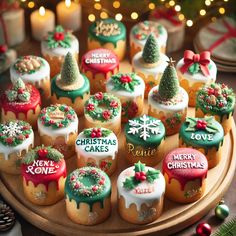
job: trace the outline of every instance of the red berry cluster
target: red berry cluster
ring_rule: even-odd
[[[91,111],[93,111],[95,109],[94,104],[90,103],[86,106],[86,110]]]
[[[135,179],[138,181],[145,181],[146,179],[146,173],[142,171],[140,172],[135,172]]]
[[[54,35],[54,39],[57,41],[63,41],[65,37],[64,32],[55,32]]]
[[[43,158],[47,157],[48,151],[45,149],[39,149],[37,153],[39,157]]]
[[[98,138],[102,137],[102,130],[99,128],[93,128],[91,134],[91,138]]]
[[[126,75],[122,75],[120,78],[121,83],[128,83],[132,82],[132,78],[130,76]]]
[[[118,102],[114,100],[110,102],[110,107],[115,108],[119,107],[118,106]]]
[[[112,113],[108,110],[104,110],[106,111],[103,111],[102,115],[105,120],[108,120],[110,118],[111,114]]]
[[[204,120],[198,120],[196,126],[196,128],[202,130],[206,129],[207,125],[207,122]]]
[[[99,92],[94,95],[97,100],[102,100],[103,98],[103,93],[101,92]]]

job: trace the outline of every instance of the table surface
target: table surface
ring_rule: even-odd
[[[24,42],[20,45],[16,47],[17,52],[18,56],[25,55],[29,54],[40,55],[40,43],[35,41],[28,36]],[[235,196],[236,190],[236,174],[233,180],[229,189],[224,197],[225,202],[229,206],[230,210],[230,217],[236,216],[236,200]],[[48,236],[51,235],[35,227],[29,223],[18,214],[18,218],[21,224],[22,228],[23,236]],[[218,72],[217,77],[217,82],[226,83],[236,91],[236,73],[228,73]],[[193,49],[192,40],[191,36],[195,34],[194,30],[188,30],[186,34],[187,36],[184,43],[185,47],[177,52],[169,54],[167,55],[173,57],[177,61],[182,57],[184,49]],[[80,58],[87,49],[86,45],[87,39],[87,28],[88,22],[84,22],[81,30],[75,33],[79,39],[80,45]],[[208,222],[212,227],[213,233],[223,222],[219,220],[214,216],[214,208],[199,222]],[[183,236],[191,236],[196,235],[195,230],[198,223],[197,223],[174,235]],[[7,72],[0,76],[0,91],[4,89],[6,82],[10,82],[9,76],[9,72]],[[127,24],[128,31],[132,24]],[[233,118],[236,120],[236,111]],[[31,30],[27,30],[28,33]]]

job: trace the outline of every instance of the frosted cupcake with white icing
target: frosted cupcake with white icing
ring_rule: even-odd
[[[43,109],[40,114],[38,120],[38,129],[40,137],[41,144],[43,144],[46,146],[51,146],[59,151],[63,154],[66,159],[74,155],[75,151],[74,143],[78,134],[78,118],[74,110],[70,107],[66,105],[56,104],[57,105],[52,105]]]
[[[163,207],[163,202],[165,190],[165,181],[163,176],[160,171],[150,167],[146,166],[140,162],[134,164],[134,167],[130,167],[124,170],[119,176],[117,181],[118,195],[118,209],[121,217],[125,220],[131,223],[138,224],[145,224],[150,223],[154,221],[161,215]]]

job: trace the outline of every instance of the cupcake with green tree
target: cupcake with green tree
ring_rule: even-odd
[[[132,64],[133,71],[143,79],[145,83],[145,98],[149,97],[148,96],[149,91],[155,86],[159,84],[160,80],[161,77],[167,65],[168,57],[164,54],[160,52],[160,49],[157,41],[154,35],[152,34],[151,33],[148,37],[143,49],[144,50],[139,52],[133,57]]]
[[[90,86],[88,78],[83,74],[80,73],[75,57],[71,53],[67,53],[60,74],[56,75],[53,79],[51,85],[52,103],[55,104],[59,103],[60,104],[65,104],[72,107],[78,115],[82,115],[84,110],[84,105],[85,101],[89,98],[90,92]]]
[[[149,106],[148,113],[149,115],[159,119],[162,121],[166,129],[166,135],[171,135],[179,132],[181,125],[184,121],[187,113],[188,101],[188,95],[186,91],[179,85],[179,81],[177,75],[174,65],[174,61],[170,58],[168,65],[165,69],[160,81],[159,85],[152,88],[148,95],[148,108]]]

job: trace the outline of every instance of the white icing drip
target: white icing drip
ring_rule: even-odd
[[[87,162],[88,158],[92,158],[96,161],[96,165],[98,166],[100,161],[101,160],[105,157],[112,157],[112,160],[114,160],[118,151],[118,141],[116,136],[113,132],[107,137],[103,137],[99,138],[100,139],[104,139],[113,141],[114,139],[116,143],[116,145],[107,145],[109,150],[106,152],[96,152],[92,151],[86,152],[85,149],[86,146],[91,146],[95,147],[95,145],[83,145],[81,144],[77,145],[77,141],[80,140],[93,139],[91,138],[86,138],[82,131],[78,136],[76,140],[75,148],[77,153],[80,155],[84,155],[82,156],[85,157],[85,161]],[[102,130],[106,130],[108,129],[102,128]],[[102,145],[98,145],[96,146],[100,146]],[[94,139],[98,139],[98,138],[96,138]],[[105,144],[104,146],[106,146]]]
[[[38,129],[40,136],[41,136],[45,135],[51,137],[54,141],[57,137],[62,136],[63,136],[65,140],[66,144],[67,143],[69,139],[69,136],[72,132],[73,134],[78,132],[78,124],[79,122],[77,116],[76,116],[75,120],[70,123],[67,127],[57,128],[59,129],[54,129],[50,126],[48,127],[44,126],[41,122],[39,118],[37,122],[38,124]]]
[[[189,100],[187,92],[181,87],[180,88],[179,92],[182,94],[183,98],[182,102],[175,104],[171,105],[167,105],[160,103],[159,103],[152,98],[153,94],[153,90],[154,91],[158,89],[158,86],[156,86],[152,88],[148,95],[148,104],[153,112],[154,110],[157,112],[161,111],[166,112],[170,111],[173,112],[178,112],[183,110],[188,107],[188,100]]]
[[[52,49],[48,48],[47,43],[45,40],[41,42],[41,49],[42,55],[47,55],[53,57],[63,57],[69,52],[73,54],[78,53],[79,53],[79,42],[77,38],[73,35],[72,34],[71,41],[71,47],[69,48],[65,48],[61,47],[53,48]]]
[[[153,192],[149,193],[145,193],[139,194],[135,193],[135,190],[129,190],[131,191],[126,190],[123,186],[123,182],[125,182],[125,179],[130,176],[134,176],[134,167],[130,167],[121,172],[121,173],[118,178],[117,182],[118,194],[119,197],[123,197],[125,201],[125,204],[126,208],[130,208],[129,207],[133,202],[136,206],[138,211],[142,210],[141,209],[141,205],[143,204],[147,204],[145,205],[150,206],[156,201],[160,201],[165,191],[165,180],[162,174],[160,172],[159,177],[156,181],[155,179],[153,183],[149,183],[146,181],[141,182],[137,187],[142,188],[153,187]],[[148,169],[153,170],[154,168],[149,167],[145,167],[145,171],[150,170]]]
[[[34,136],[33,129],[32,131],[29,135],[29,137],[25,139],[22,143],[18,145],[13,147],[14,146],[6,146],[1,143],[0,144],[0,154],[1,152],[4,156],[4,159],[7,160],[8,160],[8,157],[10,154],[17,153],[18,156],[21,156],[22,151],[24,151],[28,152],[30,146],[32,146],[33,148],[34,142]]]
[[[136,27],[136,25],[134,26],[133,27],[130,32],[130,45],[134,44],[135,45],[137,46],[135,47],[140,47],[141,49],[142,50],[145,44],[146,40],[139,40],[135,38],[132,32],[134,27]],[[163,30],[162,34],[160,34],[158,35],[157,40],[159,47],[160,47],[164,46],[165,48],[167,41],[167,32],[165,28],[164,27],[163,25]],[[156,24],[156,27],[161,24],[154,22],[152,23]]]
[[[147,77],[147,76],[151,76],[156,80],[158,80],[160,74],[164,74],[163,73],[165,69],[168,64],[167,61],[169,60],[167,56],[165,54],[161,53],[160,54],[160,58],[157,65],[153,67],[145,67],[143,63],[142,62],[142,52],[139,52],[133,57],[132,66],[135,73],[139,73],[139,72],[143,74]]]
[[[10,69],[10,78],[12,82],[16,81],[20,77],[24,82],[33,84],[34,86],[39,87],[40,87],[42,83],[44,83],[45,80],[50,80],[50,67],[47,61],[44,59],[40,57],[36,57],[43,61],[44,64],[42,65],[41,66],[39,70],[35,71],[35,73],[30,74],[24,73],[26,74],[21,74],[16,71],[13,64]]]
[[[206,77],[200,70],[198,73],[194,74],[189,73],[188,71],[183,74],[182,73],[180,70],[180,69],[184,64],[184,59],[182,58],[177,64],[176,68],[178,73],[184,78],[188,80],[190,86],[192,86],[194,83],[201,82],[205,84],[209,84],[215,82],[217,73],[217,68],[215,64],[211,59],[210,61],[211,69],[209,69],[210,75]]]
[[[110,93],[121,99],[121,98],[125,98],[124,97],[129,99],[134,98],[141,96],[144,97],[144,94],[145,84],[142,78],[137,75],[134,77],[140,81],[140,84],[135,86],[134,91],[132,92],[127,91],[122,89],[123,90],[113,90],[114,86],[114,84],[111,78],[109,78],[106,84],[106,92],[109,93]]]

